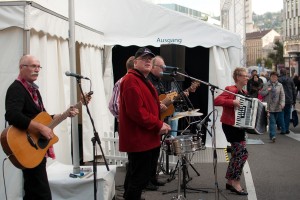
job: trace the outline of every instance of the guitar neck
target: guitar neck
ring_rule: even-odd
[[[47,126],[53,130],[56,126],[66,119],[69,115],[70,108],[68,109],[63,113],[59,116],[54,119],[54,120]],[[80,100],[78,103],[73,106],[73,107],[78,108],[82,105],[82,103]]]

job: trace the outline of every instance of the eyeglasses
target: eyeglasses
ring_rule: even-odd
[[[141,58],[137,58],[136,60],[149,61],[153,60],[152,59],[152,57],[139,57]]]
[[[43,68],[39,65],[23,65],[21,66],[29,67],[33,69],[39,69],[39,70]]]
[[[238,75],[245,78],[249,78],[248,75]]]
[[[165,69],[164,66],[165,65],[153,65],[159,67],[163,70]]]

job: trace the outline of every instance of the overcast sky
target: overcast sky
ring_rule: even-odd
[[[173,3],[177,4],[197,10],[216,16],[220,16],[220,0],[148,0],[157,3]],[[253,11],[257,14],[263,14],[267,12],[275,12],[280,11],[283,7],[283,0],[252,0],[252,7]],[[243,0],[234,0],[237,2]]]

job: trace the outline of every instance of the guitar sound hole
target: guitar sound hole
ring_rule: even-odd
[[[38,140],[38,146],[42,149],[46,148],[47,144],[48,145],[49,142],[50,141],[43,136],[40,136]]]

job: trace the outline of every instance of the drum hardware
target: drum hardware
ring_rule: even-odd
[[[191,163],[185,154],[181,154],[179,155],[178,156],[178,160],[175,168],[174,171],[171,172],[171,175],[167,182],[169,182],[175,179],[175,174],[177,170],[178,172],[178,185],[177,190],[169,191],[161,193],[163,194],[167,194],[172,193],[177,191],[177,196],[175,196],[171,199],[185,199],[187,190],[198,191],[199,191],[207,193],[209,192],[205,190],[188,187],[187,188],[187,183],[192,180],[192,177],[189,176],[188,168],[187,167],[188,165],[192,167],[192,168],[199,177],[200,175],[200,174]],[[184,195],[182,196],[180,193],[182,188],[183,190]],[[182,174],[182,178],[181,177],[181,172]],[[181,185],[181,180],[182,180],[182,184]]]
[[[166,180],[169,182],[175,179],[176,172],[179,171],[180,167],[182,169],[183,165],[181,164],[181,166],[179,161],[180,160],[178,160],[174,169],[170,172],[170,177]],[[186,163],[185,164],[185,165],[187,164],[194,170],[198,177],[199,175],[200,177],[200,174],[191,163],[188,158],[184,155],[179,155],[184,162],[182,160],[181,163]],[[187,176],[185,180],[186,182],[187,183],[192,180],[192,176],[191,178],[187,169],[186,167],[185,171],[186,169],[186,174]]]
[[[165,138],[162,149],[169,155],[173,155],[178,156],[178,159],[175,168],[170,173],[170,177],[166,180],[169,182],[175,179],[176,172],[178,172],[178,181],[177,196],[175,196],[171,199],[185,199],[186,195],[186,190],[189,189],[189,190],[206,192],[208,192],[204,190],[191,188],[186,186],[187,183],[192,180],[192,177],[190,177],[187,166],[189,166],[194,170],[198,177],[200,174],[192,164],[189,159],[187,155],[189,155],[197,151],[202,150],[202,141],[200,135],[201,134],[192,134],[190,135],[182,135],[175,137],[173,137]],[[183,188],[184,193],[184,197],[180,193],[180,188]],[[166,194],[171,193],[177,191],[176,190],[172,191],[165,192],[162,194]],[[183,174],[182,180],[182,184],[180,183],[181,179],[181,170]]]
[[[181,187],[180,183],[181,179],[181,169],[178,169],[178,179],[177,192],[177,196],[173,196],[172,199],[173,200],[185,200],[185,195],[183,196],[179,193],[181,193]],[[182,156],[179,156],[178,159],[178,167],[179,165],[181,168],[182,165],[181,159],[182,160],[180,157]]]

